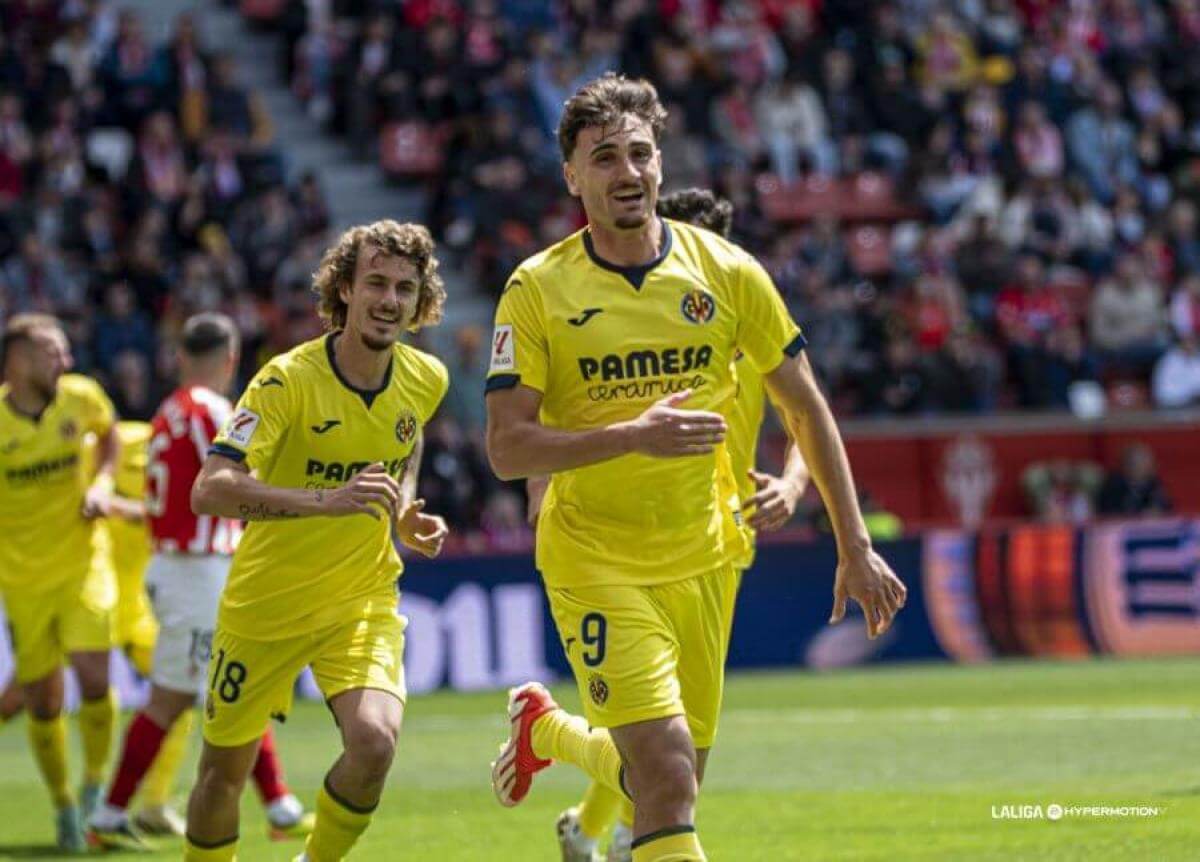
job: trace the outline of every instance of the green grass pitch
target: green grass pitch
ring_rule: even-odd
[[[883,668],[817,675],[807,673],[738,675],[729,680],[723,724],[698,812],[698,827],[710,859],[722,862],[779,862],[785,860],[1196,860],[1200,856],[1200,659],[1006,664],[976,667],[939,665]],[[497,806],[490,792],[488,764],[504,732],[503,694],[442,694],[412,699],[397,764],[374,822],[350,858],[354,860],[435,860],[439,862],[557,862],[554,817],[582,791],[584,780],[569,767],[557,766],[539,776],[527,801],[512,811]],[[0,730],[0,859],[52,858],[50,810],[18,723]],[[335,755],[337,739],[330,717],[320,704],[301,704],[279,734],[281,750],[295,791],[309,801]],[[1144,806],[1161,809],[1156,817],[1064,817],[1060,820],[995,818],[992,807],[1066,805]],[[267,843],[257,802],[248,797],[243,808],[241,861],[286,862],[299,845]],[[178,859],[180,846],[169,844],[148,859]],[[565,707],[578,706],[573,687],[555,689]]]

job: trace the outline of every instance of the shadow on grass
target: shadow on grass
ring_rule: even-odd
[[[40,845],[36,844],[0,844],[0,859],[63,859],[78,858],[84,854],[66,854],[55,845],[49,844]]]
[[[1200,785],[1173,789],[1161,791],[1159,795],[1171,797],[1200,796]]]

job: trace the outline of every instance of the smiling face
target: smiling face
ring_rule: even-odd
[[[571,158],[564,165],[564,175],[570,193],[581,199],[590,224],[603,229],[621,231],[638,230],[648,224],[654,213],[662,177],[661,154],[656,145],[653,132],[648,122],[632,114],[624,114],[612,126],[588,126],[579,132]]]
[[[345,330],[348,335],[358,338],[371,351],[389,350],[403,332],[414,323],[418,307],[420,276],[416,264],[404,257],[389,254],[374,245],[364,244],[359,252],[352,284],[342,286],[339,297],[346,303]]]

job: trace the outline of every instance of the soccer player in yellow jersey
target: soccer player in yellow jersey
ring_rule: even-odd
[[[112,404],[95,380],[67,372],[73,367],[67,339],[57,319],[45,315],[23,314],[12,317],[5,326],[0,354],[5,383],[0,388],[0,540],[0,585],[14,643],[17,681],[23,685],[32,752],[55,805],[58,845],[71,852],[84,848],[81,812],[68,780],[62,668],[65,659],[76,672],[83,699],[79,714],[84,757],[84,775],[80,801],[88,810],[99,799],[103,774],[112,744],[116,707],[108,675],[116,586],[110,564],[92,565],[96,554],[105,552],[94,521],[108,513],[117,448]],[[99,439],[96,476],[89,484],[83,468],[82,447],[89,432]]]
[[[502,804],[515,805],[527,795],[534,775],[556,759],[573,763],[634,802],[633,862],[692,862],[705,858],[693,821],[697,782],[714,739],[723,687],[723,659],[746,537],[737,525],[736,487],[725,441],[727,408],[736,390],[735,353],[763,374],[830,512],[839,550],[832,619],[840,619],[848,596],[862,605],[871,637],[886,629],[905,600],[905,588],[870,546],[841,439],[803,351],[804,341],[765,271],[747,253],[711,232],[654,215],[662,168],[658,140],[666,116],[651,84],[609,75],[585,85],[566,104],[558,133],[568,190],[582,200],[589,226],[521,264],[506,285],[497,310],[488,383],[488,453],[495,472],[504,479],[551,474],[537,530],[537,562],[546,583],[550,606],[585,705],[586,719],[568,715],[535,683],[512,690],[509,701],[510,736],[493,768],[493,787]]]
[[[762,376],[740,353],[735,361],[738,388],[728,415],[727,445],[735,478],[749,543],[746,556],[736,564],[740,572],[753,565],[755,531],[777,529],[789,521],[808,484],[809,472],[794,442],[788,445],[783,472],[779,477],[754,470],[759,432],[764,416],[765,389]],[[555,825],[563,862],[591,862],[598,859],[599,838],[615,825],[605,862],[630,862],[633,812],[629,799],[592,780],[579,805],[563,811]],[[658,200],[657,213],[665,218],[692,223],[728,238],[732,223],[732,205],[707,190],[691,188],[675,192]],[[528,481],[532,522],[547,484],[543,476]]]
[[[314,280],[321,314],[334,331],[271,360],[258,372],[217,437],[191,492],[196,513],[248,520],[222,595],[209,663],[203,752],[189,806],[185,860],[220,862],[236,858],[238,800],[267,722],[288,712],[296,675],[309,664],[340,729],[344,750],[326,776],[316,804],[317,821],[299,860],[325,862],[342,859],[371,821],[395,752],[405,696],[402,661],[404,619],[397,614],[396,582],[402,568],[392,536],[428,557],[438,554],[447,531],[443,519],[422,512],[423,501],[407,499],[401,485],[418,468],[420,433],[448,389],[448,372],[438,359],[398,342],[401,334],[439,321],[445,296],[429,231],[418,225],[382,221],[348,230],[325,255]]]
[[[106,534],[110,554],[97,556],[98,564],[111,564],[117,583],[114,642],[123,650],[139,674],[149,678],[158,627],[149,603],[145,585],[145,573],[151,554],[151,542],[145,519],[144,493],[151,426],[146,422],[124,420],[116,423],[115,429],[119,443],[119,456],[114,475],[114,493],[110,500],[109,516],[97,522],[97,530]],[[182,818],[169,807],[169,799],[177,772],[186,753],[189,734],[193,725],[189,712],[173,725],[143,784],[142,807],[134,819],[138,827],[149,834],[183,834]],[[88,448],[89,462],[94,460],[95,446]],[[89,463],[87,476],[95,467]]]

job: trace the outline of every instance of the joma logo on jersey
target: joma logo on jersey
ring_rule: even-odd
[[[681,302],[681,311],[685,319],[695,324],[705,324],[713,319],[716,309],[716,303],[714,297],[706,291],[696,288],[683,295]]]
[[[670,348],[661,351],[647,350],[632,351],[624,355],[610,354],[598,359],[591,357],[580,357],[578,361],[582,376],[585,381],[599,380],[603,381],[622,380],[692,372],[709,366],[712,355],[712,347],[708,345]]]
[[[367,461],[346,463],[342,462],[325,462],[310,458],[307,462],[306,469],[306,476],[311,478],[316,477],[322,480],[332,482],[346,481],[373,462]],[[383,462],[387,472],[396,479],[401,475],[407,464],[409,458],[401,458]]]

